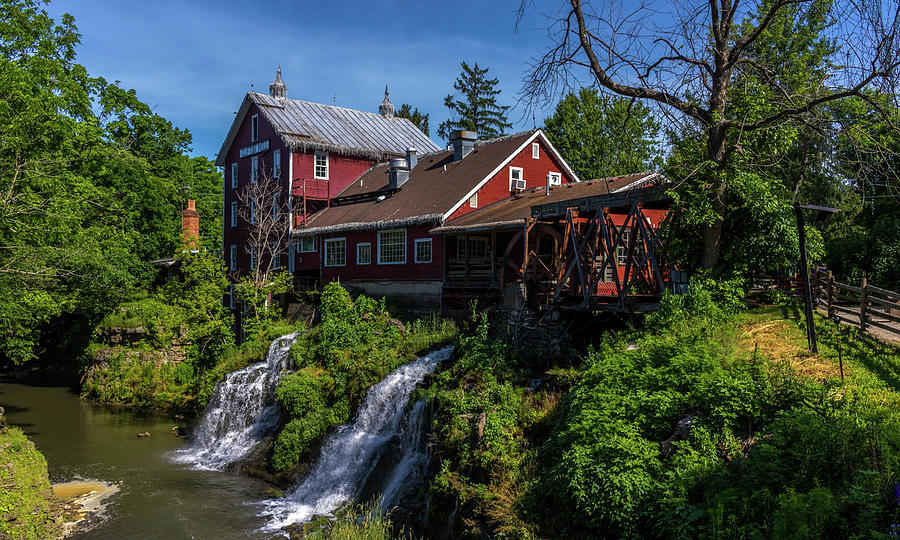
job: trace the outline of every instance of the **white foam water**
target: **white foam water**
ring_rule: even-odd
[[[189,447],[176,452],[173,457],[174,461],[187,464],[197,469],[222,470],[228,465],[245,457],[267,436],[272,434],[280,424],[282,412],[274,397],[278,381],[292,366],[290,348],[297,336],[296,332],[275,339],[270,346],[265,360],[229,374],[216,387],[200,422],[193,431],[193,442]]]
[[[411,392],[426,374],[432,372],[437,364],[452,355],[452,347],[446,347],[401,367],[370,388],[353,423],[340,426],[325,442],[316,461],[304,481],[284,498],[261,502],[263,514],[270,519],[265,529],[270,532],[277,531],[289,525],[308,521],[317,515],[328,515],[345,503],[353,500],[366,483],[387,444],[399,438],[400,456],[392,470],[387,474],[382,490],[382,504],[389,504],[402,494],[404,488],[424,469],[425,455],[421,439],[422,424],[424,417],[424,402],[415,404],[408,415],[404,414]]]

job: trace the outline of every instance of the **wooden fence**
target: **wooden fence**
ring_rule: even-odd
[[[838,319],[858,325],[863,332],[872,326],[893,333],[900,334],[900,293],[877,287],[868,283],[866,278],[862,278],[859,287],[836,281],[830,271],[816,270],[813,275],[812,290],[815,298],[826,307],[829,319]]]

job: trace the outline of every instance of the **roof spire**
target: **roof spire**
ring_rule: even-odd
[[[287,93],[286,86],[282,79],[280,63],[278,66],[275,80],[270,84],[269,88],[271,96],[277,98],[286,98]]]
[[[378,110],[380,114],[386,118],[392,118],[394,115],[395,109],[389,98],[389,93],[387,83],[385,89],[385,96],[383,101],[380,105]]]

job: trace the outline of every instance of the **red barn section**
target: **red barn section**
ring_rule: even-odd
[[[477,201],[477,206],[473,207],[466,201],[454,211],[448,219],[451,220],[466,214],[472,211],[513,195],[518,190],[510,188],[510,168],[517,168],[521,169],[526,189],[545,187],[548,173],[558,174],[562,185],[578,180],[554,150],[550,151],[550,143],[544,137],[537,137],[532,141],[528,141],[516,155],[484,184],[476,191]],[[534,144],[539,145],[536,152],[533,148]],[[532,157],[537,154],[537,158]]]

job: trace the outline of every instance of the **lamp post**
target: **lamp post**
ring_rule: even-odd
[[[834,208],[811,205],[795,205],[794,208],[797,222],[801,260],[800,262],[804,292],[805,314],[809,349],[811,353],[817,354],[817,342],[813,312],[813,302],[808,270],[809,269],[806,245],[805,220],[804,219],[803,210],[812,210],[817,211],[819,219],[826,219],[839,210]]]

